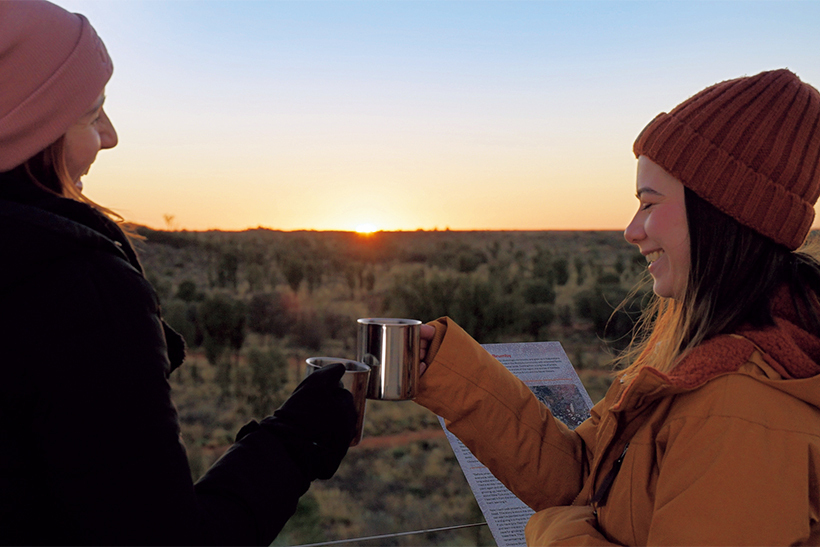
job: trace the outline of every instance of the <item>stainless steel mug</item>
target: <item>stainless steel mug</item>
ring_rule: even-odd
[[[407,400],[415,397],[419,380],[419,358],[421,321],[410,319],[388,318],[360,318],[358,322],[358,339],[357,360],[369,366],[371,370],[367,397],[372,399],[391,400]]]
[[[350,445],[355,447],[362,439],[366,399],[370,369],[367,365],[357,361],[331,357],[311,357],[306,360],[307,368],[305,377],[322,367],[341,362],[345,367],[345,373],[341,380],[344,387],[353,394],[357,415],[356,433]]]

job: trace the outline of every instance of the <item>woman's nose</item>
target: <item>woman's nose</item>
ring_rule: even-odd
[[[624,237],[627,242],[634,245],[638,245],[641,240],[645,237],[645,231],[644,233],[642,222],[639,221],[637,212],[636,214],[624,230]]]
[[[118,143],[118,135],[113,125],[104,110],[101,113],[104,119],[103,129],[100,133],[101,145],[101,149],[109,149],[115,147]]]

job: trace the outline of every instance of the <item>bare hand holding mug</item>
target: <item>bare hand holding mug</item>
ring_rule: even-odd
[[[420,342],[419,357],[420,361],[419,370],[419,374],[423,375],[429,365],[425,360],[427,356],[427,350],[433,339],[435,334],[435,328],[427,324],[420,325]]]

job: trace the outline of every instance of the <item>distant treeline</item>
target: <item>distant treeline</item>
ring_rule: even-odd
[[[295,345],[317,350],[325,337],[344,340],[355,334],[353,322],[336,303],[343,300],[363,302],[370,314],[416,317],[425,320],[448,314],[484,343],[515,336],[536,339],[555,322],[567,327],[586,322],[599,337],[619,343],[632,326],[631,314],[640,309],[639,296],[614,317],[609,317],[645,268],[644,258],[625,243],[619,232],[459,232],[451,231],[379,232],[367,235],[348,232],[285,232],[258,229],[241,232],[205,232],[161,231],[139,228],[148,273],[161,295],[168,320],[182,332],[193,347],[203,346],[215,361],[223,350],[241,350],[247,332],[292,340]],[[314,297],[323,288],[323,297]]]

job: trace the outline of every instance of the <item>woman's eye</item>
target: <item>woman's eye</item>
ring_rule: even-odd
[[[644,203],[640,205],[640,210],[646,210],[654,204],[650,203]]]

